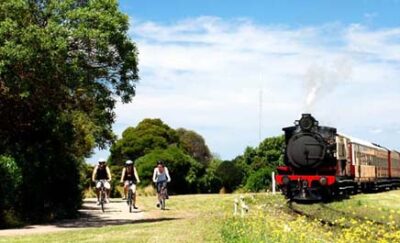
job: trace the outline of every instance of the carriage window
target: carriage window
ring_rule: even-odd
[[[339,149],[338,153],[339,151],[339,156],[341,157],[345,156],[345,145],[342,143],[340,143],[339,145]]]

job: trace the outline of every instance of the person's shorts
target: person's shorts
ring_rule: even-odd
[[[156,183],[157,187],[157,193],[161,193],[160,192],[162,188],[162,187],[166,187],[167,185],[167,181],[161,181],[163,182],[158,182]]]
[[[104,186],[108,191],[111,187],[110,183],[108,181],[104,180],[103,179]],[[101,186],[101,181],[97,181],[96,186],[96,187],[98,190]]]
[[[134,183],[133,182],[130,186],[130,188],[134,194],[136,191],[136,184]],[[130,182],[131,181],[127,180],[125,182],[124,180],[124,185],[125,187],[129,186]]]

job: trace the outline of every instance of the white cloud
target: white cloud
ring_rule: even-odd
[[[369,131],[374,134],[379,134],[383,132],[383,129],[379,128],[375,128]]]
[[[230,159],[242,152],[247,145],[254,146],[258,144],[259,104],[259,90],[263,88],[262,118],[262,137],[281,134],[281,128],[290,125],[305,110],[312,112],[321,124],[328,124],[346,130],[347,134],[363,135],[362,131],[368,132],[371,127],[383,127],[395,123],[399,128],[400,108],[400,81],[400,28],[382,29],[372,30],[360,25],[343,26],[336,24],[295,28],[284,26],[272,26],[256,24],[247,19],[224,19],[216,17],[200,17],[166,25],[153,22],[132,22],[131,36],[137,43],[139,49],[140,71],[141,80],[137,87],[137,95],[131,104],[118,104],[116,129],[119,134],[127,124],[134,126],[145,117],[159,117],[174,128],[181,127],[196,130],[204,136],[211,150],[221,155],[223,159]],[[307,93],[307,76],[316,66],[320,79],[313,107],[305,108]],[[373,133],[376,139],[388,141],[392,147],[397,140],[396,133],[388,134],[383,131],[379,133]]]

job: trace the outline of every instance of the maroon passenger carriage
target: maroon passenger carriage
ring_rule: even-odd
[[[295,126],[288,127],[283,129],[285,133],[285,142],[284,161],[286,166],[277,167],[278,172],[276,180],[283,193],[288,199],[296,201],[314,201],[327,200],[335,197],[340,194],[352,194],[360,191],[374,191],[390,189],[400,187],[400,153],[375,144],[338,133],[335,128],[322,126],[309,114],[303,114],[300,120],[295,121]]]

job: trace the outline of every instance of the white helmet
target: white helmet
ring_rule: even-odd
[[[102,158],[98,159],[98,161],[99,165],[101,163],[106,163],[106,159]]]
[[[132,165],[133,163],[133,161],[129,160],[128,159],[125,163],[125,165]]]

